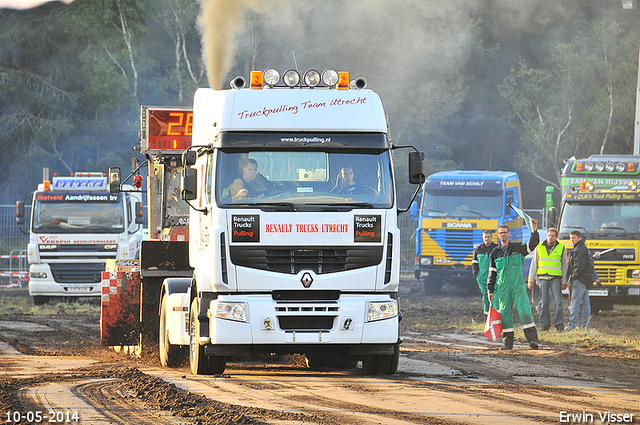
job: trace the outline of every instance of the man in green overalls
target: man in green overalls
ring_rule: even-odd
[[[492,241],[492,233],[489,229],[483,231],[483,243],[479,245],[473,253],[472,266],[472,271],[476,279],[483,298],[484,310],[484,315],[488,314],[490,303],[488,297],[487,284],[490,262],[490,257],[491,253],[498,245]],[[498,310],[497,297],[495,297],[497,301],[492,303],[494,308]]]
[[[538,349],[538,337],[527,294],[523,271],[524,257],[535,249],[540,241],[537,231],[537,221],[532,219],[533,229],[532,235],[528,243],[518,244],[509,242],[510,229],[505,225],[500,226],[497,233],[501,243],[492,251],[490,262],[488,285],[488,297],[491,302],[494,298],[494,293],[498,294],[498,302],[502,325],[503,335],[503,350],[513,350],[514,335],[513,312],[513,305],[515,304],[527,341],[532,349]]]

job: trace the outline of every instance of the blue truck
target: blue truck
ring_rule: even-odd
[[[423,283],[426,294],[439,294],[444,283],[457,283],[467,285],[477,285],[471,270],[473,252],[482,242],[482,234],[485,229],[495,231],[501,225],[507,225],[511,231],[510,240],[515,242],[529,239],[530,233],[524,222],[507,204],[522,208],[522,197],[519,177],[516,172],[498,171],[469,171],[458,170],[438,172],[429,176],[423,186],[420,204],[413,209],[412,215],[417,221],[416,237],[415,278]],[[497,234],[492,239],[497,243]]]

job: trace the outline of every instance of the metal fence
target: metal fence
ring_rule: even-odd
[[[20,229],[27,231],[29,227],[30,214],[31,206],[25,205],[25,225],[19,227],[16,223],[16,205],[0,205],[0,285],[19,285],[26,277],[28,270],[28,264],[26,252],[29,237],[28,233],[22,233]]]

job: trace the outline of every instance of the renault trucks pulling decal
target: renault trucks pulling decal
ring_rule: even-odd
[[[354,215],[354,242],[382,242],[381,234],[382,224],[381,215]]]
[[[243,215],[231,214],[231,221],[232,242],[253,242],[274,243],[291,243],[292,239],[286,237],[289,235],[294,238],[299,238],[300,235],[318,235],[313,239],[313,243],[346,243],[350,242],[349,234],[353,236],[353,242],[366,243],[378,243],[382,241],[382,215],[353,215],[353,226],[349,223],[331,222],[324,220],[317,222],[289,222],[273,221],[267,218],[258,215],[248,214]]]
[[[232,215],[232,242],[260,242],[260,215]]]

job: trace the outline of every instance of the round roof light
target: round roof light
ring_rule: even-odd
[[[330,87],[334,87],[338,82],[339,80],[339,76],[337,72],[329,69],[322,72],[322,80],[324,84]]]
[[[615,169],[616,167],[616,171],[620,172],[624,172],[625,170],[625,164],[623,163],[617,163]]]
[[[584,182],[585,184],[585,189],[588,191],[593,191],[594,189],[594,185],[590,182]]]
[[[596,163],[595,166],[595,170],[599,172],[602,172],[604,169],[604,164],[602,163]]]
[[[279,82],[280,76],[277,70],[273,69],[268,69],[263,72],[263,75],[264,83],[269,86],[272,87],[274,86]]]
[[[315,87],[320,83],[321,79],[320,73],[318,71],[312,70],[307,70],[303,76],[303,80],[305,84],[306,85],[310,87]]]
[[[613,172],[615,168],[615,165],[612,163],[607,163],[605,168],[607,172]]]
[[[637,187],[637,185],[635,181],[634,180],[630,180],[628,183],[628,186],[629,190],[635,191]]]
[[[585,169],[585,171],[589,172],[593,170],[594,168],[594,167],[593,163],[585,163],[584,167]]]
[[[298,72],[292,69],[286,71],[283,75],[283,81],[285,85],[289,87],[293,87],[297,85],[300,81],[300,76]]]

